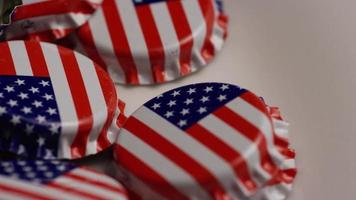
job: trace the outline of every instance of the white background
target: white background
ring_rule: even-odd
[[[230,31],[229,38],[224,49],[214,62],[207,68],[193,75],[172,83],[151,87],[130,87],[118,86],[120,95],[127,103],[127,114],[131,113],[147,100],[169,89],[191,83],[206,81],[220,81],[234,83],[251,90],[264,97],[269,104],[279,106],[282,110],[285,119],[291,123],[290,131],[292,143],[297,152],[297,161],[299,172],[290,200],[356,200],[356,178],[355,174],[356,166],[356,93],[356,0],[350,0],[226,0],[226,9],[230,17]]]

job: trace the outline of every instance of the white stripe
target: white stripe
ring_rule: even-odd
[[[263,180],[255,180],[259,183],[265,183],[271,176],[261,167],[259,153],[258,149],[255,143],[251,142],[244,136],[239,132],[228,125],[213,115],[209,115],[199,122],[199,123],[217,137],[226,143],[229,147],[234,149],[235,151],[239,152],[246,161],[248,165],[250,170],[253,169],[250,173],[254,179],[254,173],[258,173],[262,176]]]
[[[82,192],[86,194],[91,194],[100,197],[104,199],[116,199],[120,196],[122,196],[122,194],[118,192],[116,192],[109,190],[104,189],[106,188],[99,187],[93,184],[82,181],[81,181],[67,177],[64,175],[54,180],[54,183],[57,184],[61,185],[65,187],[73,188],[73,191],[78,191]]]
[[[89,180],[102,182],[103,183],[109,185],[113,187],[119,187],[124,190],[123,187],[114,180],[113,179],[106,176],[104,176],[95,172],[88,170],[78,168],[76,169],[71,171],[70,173],[78,176],[84,177]]]
[[[16,41],[12,42],[8,42],[14,64],[16,72],[17,75],[24,76],[32,76],[33,74],[30,61],[29,59],[25,45],[23,41]]]
[[[176,31],[174,26],[166,3],[157,3],[150,6],[152,11],[153,16],[155,20],[158,31],[162,41],[165,54],[165,80],[170,80],[173,78],[180,76],[180,46],[180,42],[177,37]]]
[[[142,197],[145,197],[145,199],[164,200],[169,200],[158,193],[151,189],[148,185],[143,182],[129,171],[123,168],[118,165],[117,167],[120,172],[119,171],[117,176],[119,180],[121,177],[120,173],[124,174],[124,177],[122,178],[128,178],[129,181],[125,184],[130,184],[126,186],[134,191],[139,195]]]
[[[214,46],[215,52],[221,50],[224,43],[223,34],[224,36],[224,31],[220,25],[218,24],[218,20],[220,13],[218,9],[217,2],[216,4],[215,0],[212,0],[214,8],[215,20],[214,19],[213,31],[212,35],[211,40]]]
[[[289,132],[288,128],[289,124],[287,122],[273,118],[272,117],[272,121],[274,126],[275,131],[274,131],[276,135],[284,139],[289,140]]]
[[[45,43],[41,43],[41,45],[48,68],[57,102],[61,119],[62,130],[61,137],[59,145],[59,153],[58,157],[67,158],[71,158],[71,154],[70,147],[76,135],[72,133],[77,133],[78,127],[78,120],[74,102],[73,101],[72,96],[63,66],[58,50],[57,46],[51,44]]]
[[[106,134],[108,141],[109,139],[110,144],[113,144],[115,141],[119,133],[120,127],[118,127],[117,122],[118,119],[121,113],[121,112],[118,107],[115,112],[114,118],[112,119],[114,119],[111,124],[107,131],[107,134]]]
[[[92,113],[93,119],[93,125],[88,138],[86,150],[86,155],[95,154],[97,151],[97,140],[101,131],[103,127],[106,122],[108,115],[107,108],[104,96],[96,70],[94,64],[91,60],[84,56],[76,52],[75,51],[75,56],[81,73],[90,105]]]
[[[95,45],[100,56],[108,67],[109,72],[112,77],[114,81],[120,80],[124,82],[125,80],[125,74],[116,56],[112,40],[111,39],[109,31],[109,28],[106,22],[104,14],[102,9],[101,7],[89,21],[90,30],[91,30],[93,38]],[[119,45],[121,44],[116,44]]]
[[[139,82],[143,84],[148,83],[152,83],[153,81],[152,73],[151,68],[149,57],[148,48],[146,42],[144,38],[143,31],[140,26],[140,23],[137,15],[135,6],[132,2],[132,0],[116,0],[117,4],[117,8],[121,15],[122,21],[128,41],[129,41],[130,47],[133,55],[135,55],[134,58],[139,76]]]
[[[23,36],[29,33],[37,33],[50,30],[61,29],[59,30],[68,29],[73,29],[85,23],[91,15],[87,15],[82,13],[65,13],[67,14],[55,15],[49,15],[36,17],[15,21],[5,30],[7,39],[18,38]],[[29,22],[33,22],[33,27],[25,29],[24,24]]]
[[[186,14],[192,33],[194,40],[194,44],[192,54],[193,63],[196,65],[192,65],[192,70],[194,71],[203,66],[206,64],[204,59],[201,53],[201,50],[204,44],[207,31],[206,23],[198,1],[196,0],[193,1],[189,0],[185,0],[187,1],[182,1],[182,4]]]
[[[142,107],[138,110],[133,115],[158,133],[163,137],[172,143],[178,146],[180,150],[181,150],[191,157],[196,161],[203,165],[206,169],[210,171],[226,190],[233,194],[236,192],[231,188],[231,184],[234,184],[236,179],[230,180],[225,178],[234,174],[231,167],[223,160],[209,149],[199,142],[193,138],[189,136],[183,131],[175,126],[171,124],[149,109],[145,107]]]
[[[284,156],[280,154],[277,149],[274,145],[272,128],[271,123],[271,122],[267,116],[252,105],[241,98],[237,98],[225,105],[233,111],[238,114],[260,130],[264,135],[267,142],[267,146],[269,153],[273,155],[272,156],[273,160],[279,165],[284,160]]]
[[[125,129],[123,129],[120,133],[119,141],[121,146],[134,155],[140,160],[142,161],[156,172],[160,174],[170,183],[183,194],[194,194],[201,199],[210,199],[209,196],[192,177],[171,161],[159,152],[142,141],[138,138],[132,133]],[[194,184],[195,185],[189,185]]]
[[[34,200],[34,198],[31,198],[25,195],[20,194],[0,189],[0,200],[25,200],[23,199],[30,200]]]
[[[82,200],[87,199],[80,196],[77,196],[73,194],[70,194],[61,190],[53,188],[45,187],[40,184],[38,185],[27,182],[15,180],[7,177],[3,178],[0,175],[0,186],[1,184],[14,188],[20,188],[20,190],[25,191],[32,193],[36,190],[36,193],[41,195],[43,196],[47,196],[50,198],[56,199],[59,197],[64,200],[80,199]]]

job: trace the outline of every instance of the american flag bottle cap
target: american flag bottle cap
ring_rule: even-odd
[[[53,44],[30,41],[12,41],[0,43],[0,151],[5,151],[32,158],[37,157],[48,159],[59,158],[73,159],[96,153],[109,146],[115,138],[120,125],[125,118],[123,114],[124,105],[118,98],[114,85],[108,75],[92,61],[88,58],[76,52]]]
[[[66,36],[80,26],[87,22],[88,20],[99,7],[103,0],[55,0],[57,1],[49,0],[22,0],[22,5],[16,7],[10,18],[11,24],[7,27],[3,33],[6,40],[26,39],[30,39],[44,41],[53,41],[62,38]]]
[[[91,58],[101,65],[106,67],[114,81],[118,83],[139,84],[150,84],[166,82],[185,76],[202,68],[208,64],[222,48],[227,34],[227,18],[223,10],[222,0],[105,0],[97,13],[90,19],[88,23],[79,28],[66,42],[76,44],[79,51],[84,52]]]
[[[105,175],[87,168],[74,165],[66,162],[55,160],[17,160],[15,161],[1,161],[0,166],[0,199],[7,200],[32,199],[43,199],[50,200],[61,199],[66,200],[79,199],[83,200],[96,199],[109,199],[126,200],[128,199],[127,192],[120,183]]]
[[[286,175],[292,175],[289,170],[295,170],[293,153],[289,148],[287,137],[287,126],[285,122],[271,114],[277,109],[271,109],[258,97],[249,91],[234,85],[221,83],[198,83],[174,89],[156,97],[146,103],[129,117],[118,135],[116,142],[114,154],[117,167],[117,178],[132,192],[144,199],[251,199],[261,197],[269,197],[273,192],[274,196],[288,193],[295,175],[291,177]]]

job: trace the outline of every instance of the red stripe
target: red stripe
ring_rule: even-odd
[[[182,75],[185,75],[191,72],[192,49],[193,47],[193,37],[191,29],[181,1],[168,1],[167,4],[172,21],[175,28],[178,39],[180,43],[180,62],[181,68],[180,70]]]
[[[213,1],[209,0],[210,1],[204,0],[199,0],[200,8],[201,6],[201,11],[203,14],[205,20],[206,26],[206,31],[207,29],[205,41],[201,51],[202,55],[207,62],[211,60],[214,56],[215,54],[215,50],[214,45],[211,40],[212,38],[214,25],[215,19],[215,12],[214,8]]]
[[[218,24],[223,30],[223,38],[226,39],[228,35],[228,24],[229,20],[228,16],[222,13],[220,13],[218,17]]]
[[[7,42],[2,42],[4,43],[0,43],[0,75],[16,75],[15,67],[9,46]]]
[[[126,82],[129,83],[135,84],[139,83],[137,68],[130,48],[120,16],[119,10],[116,9],[117,7],[115,0],[105,0],[102,5],[102,7],[111,38],[116,56],[125,74]]]
[[[58,183],[54,182],[51,182],[46,185],[47,187],[52,188],[57,190],[61,190],[66,193],[68,194],[69,193],[83,197],[89,198],[92,199],[101,200],[105,200],[105,199],[97,195],[90,193],[90,191],[85,192],[83,191],[78,190],[73,184],[72,187],[69,183],[68,186]]]
[[[34,192],[29,192],[19,188],[20,187],[13,187],[9,185],[4,185],[0,184],[0,189],[4,190],[8,193],[17,194],[32,198],[36,199],[47,200],[51,200],[51,198],[38,194],[40,192],[32,193]]]
[[[297,174],[297,169],[293,168],[291,169],[281,170],[277,176],[276,176],[267,183],[267,185],[271,186],[273,185],[282,184],[280,183],[292,184]]]
[[[110,191],[121,194],[124,196],[126,196],[127,195],[124,189],[121,188],[117,186],[118,187],[115,187],[102,181],[89,179],[90,178],[83,176],[85,177],[76,174],[70,173],[68,173],[64,176],[69,178],[83,183],[89,185],[91,185],[98,188],[102,188],[102,189]]]
[[[213,174],[203,166],[180,149],[177,146],[166,139],[149,127],[134,117],[130,117],[125,124],[125,129],[126,129],[156,150],[169,159],[188,173],[209,193],[213,196],[218,192],[225,193],[225,190],[220,184]],[[209,184],[206,184],[206,180],[209,180]]]
[[[118,106],[120,113],[116,123],[119,128],[123,127],[124,123],[126,122],[127,118],[125,114],[125,103],[119,99]]]
[[[66,75],[68,83],[69,84],[72,96],[74,102],[79,124],[78,131],[73,142],[71,146],[71,152],[73,158],[78,158],[84,156],[86,151],[86,146],[88,141],[88,137],[92,128],[93,122],[93,118],[87,93],[86,92],[84,82],[76,59],[73,51],[60,47],[58,47],[60,55]]]
[[[49,15],[54,15],[74,13],[78,13],[89,14],[93,13],[98,5],[90,2],[86,0],[57,0],[55,1],[45,1],[29,4],[27,4],[23,6],[19,6],[15,11],[14,18],[13,20],[16,21],[30,18],[35,17]]]
[[[80,27],[76,33],[77,34],[81,36],[76,38],[78,38],[85,49],[86,52],[88,56],[98,64],[100,65],[100,67],[107,71],[107,67],[104,61],[101,57],[95,44],[94,38],[92,34],[91,28],[89,23],[87,23]]]
[[[224,106],[213,112],[213,114],[239,132],[253,142],[257,143],[260,155],[261,163],[262,167],[268,172],[272,175],[273,175],[277,172],[278,168],[277,167],[274,163],[268,152],[266,139],[262,133],[261,134],[260,130],[251,124],[245,119],[225,106]]]
[[[102,130],[99,135],[97,140],[98,144],[97,148],[99,152],[100,151],[110,146],[112,144],[111,143],[108,139],[108,129],[113,121],[113,119],[115,114],[117,101],[117,96],[115,87],[113,83],[107,74],[95,64],[96,73],[100,83],[101,89],[102,91],[106,91],[101,94],[104,96],[106,105],[107,113],[107,119]]]
[[[137,6],[136,9],[137,14],[147,46],[150,59],[151,66],[154,79],[155,82],[158,83],[164,82],[165,78],[164,79],[165,69],[164,71],[165,55],[164,48],[161,40],[160,35],[158,30],[151,10],[149,6]]]
[[[165,197],[169,199],[175,199],[186,200],[190,199],[180,192],[173,186],[163,177],[140,160],[134,155],[121,146],[117,144],[115,150],[116,160],[118,165],[124,168],[137,177],[138,177],[149,187],[154,191]],[[143,178],[140,174],[144,174],[147,178]],[[154,180],[156,184],[153,184],[151,180]]]
[[[205,145],[205,146],[225,160],[226,162],[230,164],[234,171],[237,176],[248,190],[252,193],[257,189],[257,184],[253,180],[250,175],[248,165],[245,160],[240,153],[236,151],[213,134],[209,130],[198,124],[193,125],[193,126],[186,130],[187,133],[198,141]]]
[[[31,65],[32,71],[34,76],[47,77],[49,77],[49,73],[48,71],[46,62],[44,56],[43,51],[41,47],[40,43],[36,42],[25,41],[25,44],[27,52]]]

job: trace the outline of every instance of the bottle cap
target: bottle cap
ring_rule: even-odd
[[[73,41],[81,52],[85,52],[91,58],[101,65],[106,67],[114,82],[133,84],[149,84],[167,82],[189,74],[202,68],[210,62],[222,48],[227,34],[227,18],[223,10],[222,1],[216,0],[105,0],[97,13],[84,25],[78,29],[72,37]]]
[[[6,40],[26,39],[30,39],[44,41],[53,41],[62,38],[88,21],[93,14],[100,6],[103,0],[55,0],[57,1],[49,0],[23,0],[21,5],[17,6],[11,14],[10,18],[11,24],[7,27],[3,33]]]
[[[108,147],[115,138],[120,125],[125,118],[123,114],[124,104],[118,99],[114,85],[108,75],[92,61],[88,58],[76,52],[53,44],[30,41],[12,41],[0,43],[0,128],[1,132],[0,141],[0,151],[6,151],[33,158],[38,157],[47,159],[58,158],[64,158],[73,159],[96,153]]]
[[[17,161],[1,161],[0,166],[0,187],[1,199],[57,199],[112,199],[127,200],[128,198],[126,191],[121,184],[117,182],[113,179],[105,175],[84,167],[80,167],[66,162],[54,160],[50,161],[42,160],[21,160]]]
[[[115,158],[117,165],[117,177],[129,190],[133,191],[144,199],[240,199],[251,198],[262,190],[267,189],[266,185],[277,177],[287,167],[285,149],[280,148],[275,142],[275,127],[269,110],[261,98],[249,91],[234,85],[219,83],[201,83],[186,86],[171,90],[147,102],[132,115],[128,119],[118,135],[115,147]]]

